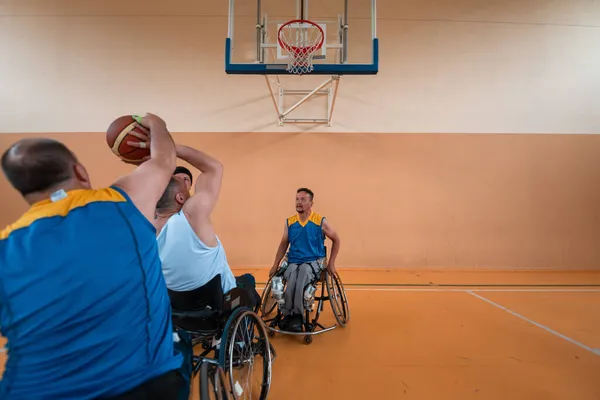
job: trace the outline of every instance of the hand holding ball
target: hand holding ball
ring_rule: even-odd
[[[135,117],[131,115],[127,115],[118,118],[111,123],[107,130],[106,139],[108,145],[111,149],[113,153],[127,163],[136,164],[140,164],[150,158],[150,134],[149,130],[139,123],[139,117]]]

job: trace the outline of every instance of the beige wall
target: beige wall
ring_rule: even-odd
[[[317,126],[313,131],[381,132],[532,133],[595,133],[599,131],[600,55],[596,49],[600,39],[600,3],[590,0],[487,0],[378,0],[378,30],[381,43],[381,73],[376,77],[343,77],[332,128]],[[262,76],[227,76],[224,72],[224,41],[227,31],[227,3],[192,0],[107,0],[100,2],[73,0],[0,0],[0,132],[57,132],[102,131],[115,115],[148,110],[160,113],[170,120],[174,131],[201,132],[295,131],[312,129],[308,126],[276,127],[273,108]],[[240,9],[244,4],[250,0],[237,0]]]

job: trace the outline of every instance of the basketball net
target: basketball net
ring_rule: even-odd
[[[310,73],[314,70],[313,61],[314,54],[322,47],[324,40],[323,29],[317,24],[308,20],[292,20],[281,26],[278,32],[278,41],[282,49],[286,51],[288,56],[288,65],[286,69],[289,73],[299,75]]]

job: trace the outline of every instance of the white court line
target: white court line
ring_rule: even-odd
[[[496,289],[465,289],[443,288],[381,288],[377,287],[371,288],[362,288],[346,287],[345,291],[388,291],[411,292],[539,292],[543,293],[554,292],[569,292],[573,293],[590,292],[600,292],[600,289],[563,289],[559,288],[555,289],[550,288],[546,289],[520,289],[516,288]]]
[[[473,292],[474,291],[467,290],[466,292],[494,306],[515,316],[540,328],[559,337],[596,355],[600,355],[600,349],[595,349],[568,337],[547,327],[532,320],[494,302]]]
[[[345,287],[345,291],[378,291],[385,292],[383,291],[400,292],[458,292],[462,293],[467,292],[527,292],[551,293],[553,292],[576,293],[583,293],[587,292],[592,293],[600,293],[600,289],[568,289],[558,288],[554,289],[550,288],[544,289],[538,289],[534,288],[530,289],[508,288],[504,289],[467,289],[445,288],[403,288],[399,287],[395,288],[367,287],[362,287],[358,288],[354,287]],[[264,287],[255,289],[260,292],[264,290]]]

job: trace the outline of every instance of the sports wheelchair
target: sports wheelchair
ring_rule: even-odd
[[[289,335],[304,336],[304,341],[307,345],[312,343],[312,336],[324,333],[333,330],[338,326],[345,327],[349,321],[350,313],[348,302],[342,281],[338,274],[331,274],[326,270],[327,258],[318,260],[320,274],[304,287],[304,312],[302,326],[302,332],[295,332],[285,331],[277,328],[283,317],[280,307],[283,302],[283,294],[287,285],[283,275],[288,265],[288,255],[286,254],[281,262],[278,270],[268,281],[262,295],[261,302],[261,312],[263,320],[269,330],[268,336],[272,337],[277,333]],[[320,314],[323,310],[324,301],[329,301],[337,323],[329,327],[324,326],[318,322]],[[273,282],[275,278],[280,278],[281,282],[276,282],[275,286],[279,286],[275,293]],[[275,316],[271,316],[276,309]],[[317,294],[320,286],[320,295]],[[317,303],[315,311],[315,300]],[[327,295],[324,294],[327,289]]]
[[[272,363],[276,355],[269,341],[264,323],[257,315],[260,303],[254,310],[242,304],[249,304],[250,298],[247,292],[236,287],[225,295],[221,290],[221,275],[217,275],[204,286],[193,291],[193,294],[168,290],[171,303],[173,325],[180,337],[186,338],[192,350],[198,345],[202,345],[202,353],[196,354],[192,353],[186,361],[191,370],[191,379],[195,378],[200,371],[200,399],[234,399],[263,400],[267,398],[270,390],[271,383]],[[190,302],[190,298],[203,299],[202,301]],[[258,372],[258,378],[253,376],[253,372]],[[212,357],[208,357],[210,352],[214,353]],[[247,375],[243,373],[246,368]]]

